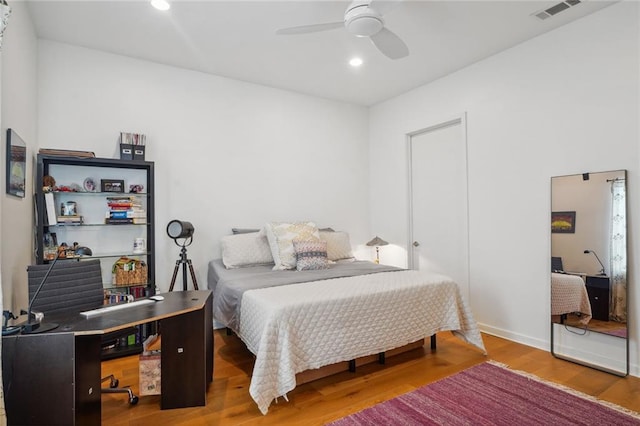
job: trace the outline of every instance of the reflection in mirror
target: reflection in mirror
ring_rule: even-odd
[[[551,179],[551,293],[552,353],[557,354],[554,346],[561,342],[583,358],[592,352],[591,347],[620,346],[620,352],[625,358],[628,351],[627,332],[627,248],[626,225],[626,170],[555,177]],[[626,364],[621,370],[628,370],[628,360],[613,360],[612,364]],[[593,337],[598,332],[616,340],[601,342],[609,337]],[[597,358],[606,360],[609,355],[598,355]],[[584,336],[581,340],[574,336]]]

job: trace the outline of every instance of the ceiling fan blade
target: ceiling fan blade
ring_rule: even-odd
[[[408,56],[409,52],[408,48],[406,45],[397,35],[386,28],[384,28],[379,32],[371,36],[370,38],[373,43],[383,54],[391,59],[399,59]]]
[[[276,33],[278,35],[288,35],[310,33],[323,31],[335,29],[344,27],[344,22],[340,21],[340,22],[327,23],[301,26],[286,28],[277,30]]]
[[[375,10],[382,15],[386,14],[397,6],[403,0],[370,0],[369,7]]]

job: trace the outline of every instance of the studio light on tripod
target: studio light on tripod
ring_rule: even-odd
[[[174,240],[175,244],[181,247],[180,257],[176,262],[170,286],[169,291],[173,291],[177,275],[181,264],[182,266],[183,288],[185,292],[187,289],[187,266],[189,269],[195,290],[198,290],[198,285],[191,260],[187,258],[187,252],[186,247],[190,245],[193,241],[194,227],[190,222],[177,220],[171,220],[167,226],[167,235]]]
[[[170,238],[174,239],[177,245],[181,245],[175,240],[183,238],[186,239],[192,238],[194,231],[194,227],[190,222],[177,220],[171,220],[167,226],[167,233]]]

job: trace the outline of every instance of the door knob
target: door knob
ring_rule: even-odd
[[[420,246],[419,242],[415,241],[413,243],[414,248],[415,247],[416,247]]]

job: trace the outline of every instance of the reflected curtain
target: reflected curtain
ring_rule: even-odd
[[[611,299],[610,300],[610,319],[616,321],[623,322],[627,322],[627,280],[626,267],[627,263],[626,240],[626,193],[624,180],[614,180],[611,187],[612,197],[611,231],[610,242]]]
[[[0,0],[0,51],[2,44],[3,34],[8,22],[8,20],[11,14],[11,9],[7,4],[6,0]]]

